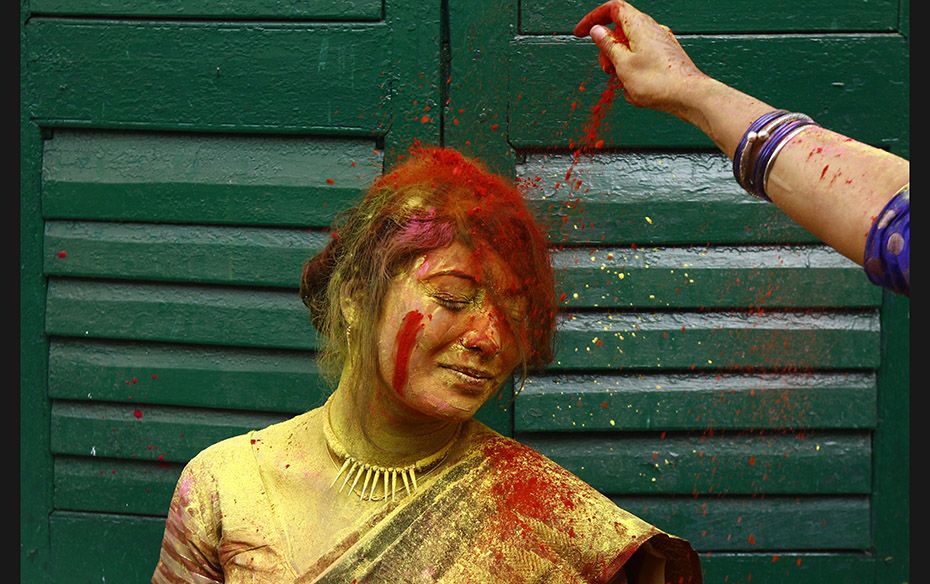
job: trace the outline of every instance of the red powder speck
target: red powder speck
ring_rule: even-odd
[[[572,101],[571,106],[571,111],[575,111],[577,107],[577,101]]]
[[[630,245],[631,249],[636,250],[638,249],[638,245],[635,243],[633,243]]]
[[[133,413],[133,414],[136,419],[142,419],[143,415],[143,413],[141,410],[137,409],[135,409]]]
[[[458,126],[460,123],[458,118],[453,118],[452,123],[454,124],[452,125]]]
[[[132,384],[136,384],[138,383],[138,379],[135,377],[133,377],[132,380]]]
[[[351,167],[355,167],[357,166],[357,162],[353,160],[351,163]]]
[[[563,302],[567,299],[567,294],[563,292],[558,299]],[[564,215],[563,218],[565,218]]]
[[[324,181],[329,185],[333,185],[335,181],[331,178],[328,178]]]
[[[802,559],[801,558],[797,558],[796,562],[796,566],[799,567],[800,567],[802,563]]]
[[[63,258],[67,257],[67,252],[64,250],[60,250],[57,254],[57,255],[59,258]]]
[[[250,439],[250,443],[253,445],[256,444],[257,440],[255,439]]]
[[[754,465],[756,461],[756,460],[755,456],[750,456],[748,462],[749,465]]]
[[[157,459],[159,462],[163,462],[165,459],[164,455],[159,455],[157,458]]]
[[[777,555],[773,555],[772,558],[772,563],[779,561],[780,557]]]
[[[420,122],[423,124],[429,123],[431,120],[429,116],[428,115],[424,115],[420,118]]]
[[[578,89],[580,92],[584,92],[585,91],[585,87],[584,83],[581,83],[578,88]]]
[[[157,380],[157,374],[152,374],[151,377],[152,380]]]
[[[490,126],[491,130],[494,131],[498,130],[499,126],[499,124],[495,123]]]
[[[609,408],[609,404],[608,401],[604,400],[600,405],[601,408],[603,409],[607,409]]]
[[[599,139],[601,140],[596,141],[594,145],[595,149],[600,149],[604,147],[605,141],[604,139]]]

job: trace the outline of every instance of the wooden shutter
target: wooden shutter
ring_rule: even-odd
[[[22,506],[23,580],[37,582],[145,582],[157,560],[168,502],[182,465],[199,450],[217,440],[278,421],[322,403],[326,390],[312,359],[317,340],[296,291],[303,260],[327,242],[326,226],[415,140],[437,144],[440,139],[440,7],[378,0],[283,2],[196,1],[163,3],[34,0],[23,10],[22,224],[23,230]]]
[[[860,268],[826,247],[772,206],[749,198],[733,181],[728,161],[702,133],[671,116],[632,107],[618,93],[608,111],[593,115],[608,85],[590,40],[571,37],[572,26],[598,1],[521,0],[501,9],[499,1],[450,4],[451,90],[445,133],[447,143],[488,159],[520,181],[550,228],[561,310],[556,360],[546,373],[529,378],[514,407],[514,436],[564,465],[632,512],[690,540],[701,555],[706,582],[894,582],[907,580],[907,527],[899,519],[907,513],[907,301],[871,286]],[[807,113],[826,126],[901,155],[908,156],[907,5],[896,2],[697,2],[643,0],[635,5],[673,29],[699,68],[778,107]],[[579,144],[593,145],[604,143],[575,156]]]

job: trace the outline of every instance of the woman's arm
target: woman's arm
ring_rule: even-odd
[[[192,470],[198,459],[194,459],[183,470],[176,487],[170,505],[159,559],[152,578],[152,584],[218,584],[226,581],[218,557],[218,532],[212,502],[210,481],[203,485],[197,478],[205,475]]]
[[[695,66],[669,29],[622,0],[612,0],[591,11],[575,26],[574,33],[578,37],[590,35],[601,50],[600,61],[606,72],[617,75],[623,85],[625,98],[634,105],[669,113],[699,128],[731,159],[749,125],[774,107],[706,75]],[[868,230],[891,197],[909,182],[909,161],[818,126],[809,126],[788,141],[773,162],[765,189],[772,201],[799,224],[844,255],[862,265]],[[615,31],[604,25],[616,25]]]

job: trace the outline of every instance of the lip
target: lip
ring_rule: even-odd
[[[487,371],[457,364],[440,364],[439,367],[458,373],[473,383],[484,383],[495,378],[493,374]]]

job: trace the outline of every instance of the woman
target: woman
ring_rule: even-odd
[[[704,74],[693,63],[669,29],[623,0],[610,0],[591,11],[576,24],[573,33],[579,37],[590,36],[600,49],[599,62],[606,73],[619,77],[626,98],[631,104],[670,113],[702,130],[733,162],[734,177],[753,196],[773,202],[795,221],[842,254],[863,266],[870,281],[909,296],[909,161],[824,128],[806,115],[780,110]]]
[[[544,237],[515,187],[452,150],[425,147],[375,183],[362,202],[346,214],[325,251],[306,263],[300,291],[325,342],[320,365],[339,384],[325,405],[290,420],[213,445],[191,460],[182,473],[170,508],[163,545],[153,582],[701,582],[699,562],[690,546],[615,506],[611,501],[548,459],[472,419],[474,414],[514,372],[542,366],[551,360],[555,313],[554,279]]]

